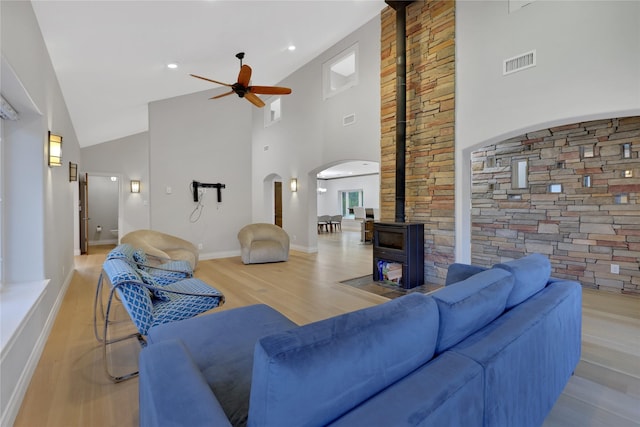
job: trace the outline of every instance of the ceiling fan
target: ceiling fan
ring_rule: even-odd
[[[244,57],[244,51],[235,55],[240,61],[241,68],[236,83],[232,84],[228,84],[196,75],[190,74],[193,77],[225,86],[230,87],[230,91],[226,93],[212,97],[211,99],[221,98],[235,93],[241,98],[245,98],[257,107],[262,107],[266,104],[256,95],[260,94],[271,95],[285,95],[291,93],[291,89],[286,87],[266,86],[249,86],[252,70],[248,65],[243,65],[242,61]]]

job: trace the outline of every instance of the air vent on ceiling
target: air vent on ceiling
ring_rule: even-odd
[[[355,123],[356,119],[355,113],[353,113],[343,117],[343,126],[347,126]]]
[[[532,51],[507,59],[503,61],[503,75],[507,75],[530,68],[536,66],[536,50],[532,50]]]

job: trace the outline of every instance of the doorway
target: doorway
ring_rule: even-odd
[[[282,181],[275,181],[274,184],[274,224],[282,228],[283,227],[282,216]]]
[[[89,255],[88,234],[88,219],[89,221],[88,212],[89,207],[88,194],[88,174],[86,173],[79,176],[79,199],[80,207],[79,211],[80,237],[80,251],[81,255]]]
[[[80,207],[80,254],[90,254],[92,246],[107,245],[117,245],[119,241],[119,225],[121,221],[121,178],[118,174],[86,173],[80,176],[79,185]]]

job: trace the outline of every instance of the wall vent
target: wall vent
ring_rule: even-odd
[[[18,113],[14,109],[9,103],[9,102],[4,99],[4,97],[0,97],[0,118],[6,120],[14,120],[12,121],[18,120]]]
[[[507,75],[530,68],[536,66],[536,50],[532,50],[532,51],[507,59],[503,61],[503,75]]]
[[[355,113],[353,113],[343,117],[343,126],[347,126],[355,123],[356,119]]]

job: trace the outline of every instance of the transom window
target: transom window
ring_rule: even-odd
[[[358,84],[358,44],[356,43],[333,58],[323,64],[323,98],[327,99],[345,90]]]
[[[270,125],[281,120],[282,113],[281,112],[281,97],[276,97],[267,103],[267,107],[265,110],[265,127]]]

